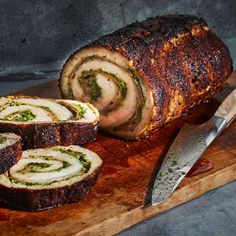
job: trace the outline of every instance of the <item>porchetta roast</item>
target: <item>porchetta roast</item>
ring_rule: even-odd
[[[185,111],[197,104],[212,97],[221,90],[232,71],[232,61],[226,46],[214,33],[208,26],[204,20],[198,17],[187,15],[168,15],[149,19],[132,24],[111,34],[105,36],[81,48],[68,59],[62,70],[60,80],[60,87],[63,97],[92,103],[99,111],[101,115],[101,127],[114,135],[128,139],[144,137],[148,135],[170,121],[181,116]]]

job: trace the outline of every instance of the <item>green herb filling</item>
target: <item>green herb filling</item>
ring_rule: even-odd
[[[121,95],[124,99],[126,97],[127,93],[127,86],[125,82],[119,79],[118,80],[118,81],[120,88]]]
[[[33,162],[29,163],[22,169],[18,171],[18,172],[22,173],[35,172],[43,171],[42,170],[51,166],[51,164],[42,162]]]
[[[129,68],[128,71],[132,76],[134,79],[136,83],[136,84],[140,85],[141,81],[141,79],[133,69]]]
[[[7,138],[3,136],[0,136],[0,144],[4,144],[7,140]]]
[[[49,171],[51,172],[55,172],[54,171],[60,172],[61,170],[71,166],[71,164],[66,161],[63,161],[62,164],[63,166],[57,169]]]
[[[90,90],[90,95],[92,99],[92,100],[97,101],[100,96],[101,98],[102,93],[102,89],[101,88],[97,83],[96,79],[92,79],[94,80],[91,80],[89,84]]]
[[[72,156],[80,160],[80,161],[83,166],[85,174],[86,173],[90,170],[91,164],[92,163],[85,158],[86,156],[86,154],[76,151],[69,149],[54,149],[57,151],[61,151],[59,152],[64,153]]]
[[[52,112],[49,107],[43,106],[41,106],[33,105],[21,102],[13,101],[10,103],[10,106],[19,106],[24,105],[38,107],[49,112]]]
[[[79,116],[81,118],[85,118],[85,116],[87,109],[82,106],[83,105],[77,104],[73,106],[78,117]]]
[[[14,113],[7,116],[2,120],[11,121],[15,121],[24,122],[33,120],[37,117],[29,110],[24,110],[26,111],[18,112]]]

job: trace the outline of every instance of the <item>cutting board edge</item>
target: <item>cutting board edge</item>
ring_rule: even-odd
[[[124,212],[109,219],[101,222],[94,226],[93,226],[73,235],[80,236],[91,236],[95,235],[108,236],[116,234],[143,221],[151,218],[167,211],[181,205],[186,203],[201,196],[205,193],[229,183],[236,180],[236,174],[235,176],[236,167],[236,163],[235,163],[223,169],[221,169],[211,174],[197,180],[191,185],[183,186],[183,183],[172,195],[172,196],[158,206],[154,206],[150,205],[141,207],[134,208],[127,212]],[[210,187],[206,183],[206,181],[211,181],[212,185]],[[186,196],[182,199],[180,198],[183,193]],[[198,189],[200,185],[202,189]],[[110,228],[112,224],[114,227]],[[129,222],[129,224],[126,223]]]

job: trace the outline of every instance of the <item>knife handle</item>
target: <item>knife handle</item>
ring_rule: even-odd
[[[236,89],[234,89],[225,99],[222,103],[217,110],[214,115],[219,117],[222,118],[227,121],[227,127],[229,126],[232,121],[236,118]]]

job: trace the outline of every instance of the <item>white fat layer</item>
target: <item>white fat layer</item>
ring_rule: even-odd
[[[82,106],[85,110],[86,111],[83,117],[78,120],[78,122],[92,122],[96,121],[99,117],[99,114],[96,108],[92,106],[90,105],[92,104],[88,104],[73,100],[61,100],[59,99],[56,101],[61,102],[64,104],[68,104],[70,106],[74,106],[78,105]]]
[[[74,157],[67,154],[62,153],[59,151],[48,150],[47,152],[46,150],[46,156],[52,156],[56,158],[56,160],[46,160],[42,158],[40,159],[37,158],[33,159],[32,158],[28,159],[30,154],[27,155],[27,156],[23,154],[22,158],[18,163],[18,164],[13,166],[10,170],[10,175],[15,179],[21,182],[34,183],[50,183],[54,181],[60,181],[64,179],[75,175],[82,169],[82,165],[78,159]],[[26,172],[28,173],[19,172],[29,163],[44,163],[52,165],[48,168],[42,169],[42,171],[36,172]],[[56,170],[61,167],[62,167],[62,161],[67,161],[70,165],[70,166],[59,171]],[[36,154],[36,156],[44,155],[45,157],[45,151],[41,151]]]
[[[114,101],[117,96],[117,90],[118,88],[116,84],[112,82],[113,81],[103,74],[99,74],[99,72],[96,77],[97,80],[96,81],[99,87],[103,88],[102,93],[102,97],[97,100],[99,101],[95,102],[94,103],[94,104],[98,109],[100,111],[104,110],[107,107]]]
[[[10,188],[27,188],[33,190],[43,189],[56,188],[62,187],[73,184],[80,181],[93,173],[97,168],[101,166],[102,162],[101,158],[95,153],[89,150],[76,145],[66,146],[56,146],[51,148],[41,149],[36,149],[28,150],[24,151],[22,155],[22,159],[28,159],[30,155],[36,155],[40,156],[41,155],[45,156],[46,155],[50,156],[50,155],[54,154],[55,150],[53,149],[58,149],[71,150],[83,153],[86,155],[86,159],[91,162],[91,166],[89,171],[86,173],[82,175],[77,175],[77,171],[75,175],[69,175],[68,178],[70,179],[60,179],[59,181],[53,182],[49,185],[44,185],[26,186],[25,184],[19,183],[11,182],[8,177],[7,174],[4,174],[0,175],[0,185],[3,185]],[[62,153],[61,152],[56,154],[55,158],[56,157],[57,159],[62,158]],[[19,162],[10,169],[14,168],[15,169]],[[77,167],[78,172],[79,171],[78,166],[76,163]],[[68,160],[68,156],[67,155],[66,160]],[[11,174],[12,170],[10,170]],[[71,174],[72,172],[68,173]]]
[[[30,110],[35,116],[35,118],[29,122],[50,121],[48,122],[53,121],[53,120],[49,112],[43,109],[37,107],[33,107],[29,105],[20,105],[18,106],[9,106],[5,109],[0,112],[0,118],[3,119],[7,116],[12,114],[15,113],[19,112],[23,112],[27,110]],[[18,121],[14,121],[12,122],[16,122]]]
[[[8,103],[9,99],[5,97],[1,97],[0,100],[0,106],[2,106]]]
[[[114,75],[126,83],[127,87],[127,92],[125,100],[114,110],[110,112],[108,116],[106,115],[101,115],[101,125],[103,128],[114,127],[118,126],[122,124],[131,118],[135,112],[137,103],[137,96],[136,87],[132,78],[130,74],[122,69],[118,66],[110,62],[97,59],[85,62],[79,67],[75,74],[75,76],[72,80],[72,89],[74,97],[79,100],[85,95],[80,93],[81,89],[80,83],[79,85],[78,79],[83,71],[92,70],[101,70]],[[100,83],[103,92],[109,88]],[[114,83],[111,79],[110,83]]]
[[[20,138],[19,136],[12,133],[1,133],[0,135],[0,139],[1,137],[5,137],[6,138],[6,142],[5,142],[1,144],[0,145],[0,150],[7,147],[8,146],[10,146],[14,144],[21,139]]]
[[[127,127],[123,129],[118,129],[114,130],[110,129],[109,132],[114,135],[120,137],[131,138],[136,137],[141,134],[146,130],[147,126],[149,126],[151,117],[153,110],[153,103],[154,103],[151,90],[149,92],[150,94],[146,96],[146,102],[142,110],[141,119],[140,121],[134,129],[127,129]],[[147,91],[144,92],[147,94]],[[153,116],[155,116],[154,114]]]
[[[29,104],[35,106],[42,106],[47,107],[55,114],[59,121],[60,120],[68,120],[72,118],[73,117],[73,113],[70,110],[63,106],[53,101],[46,99],[42,99],[36,98],[38,99],[28,98],[22,98],[18,99],[14,99],[13,101]]]

